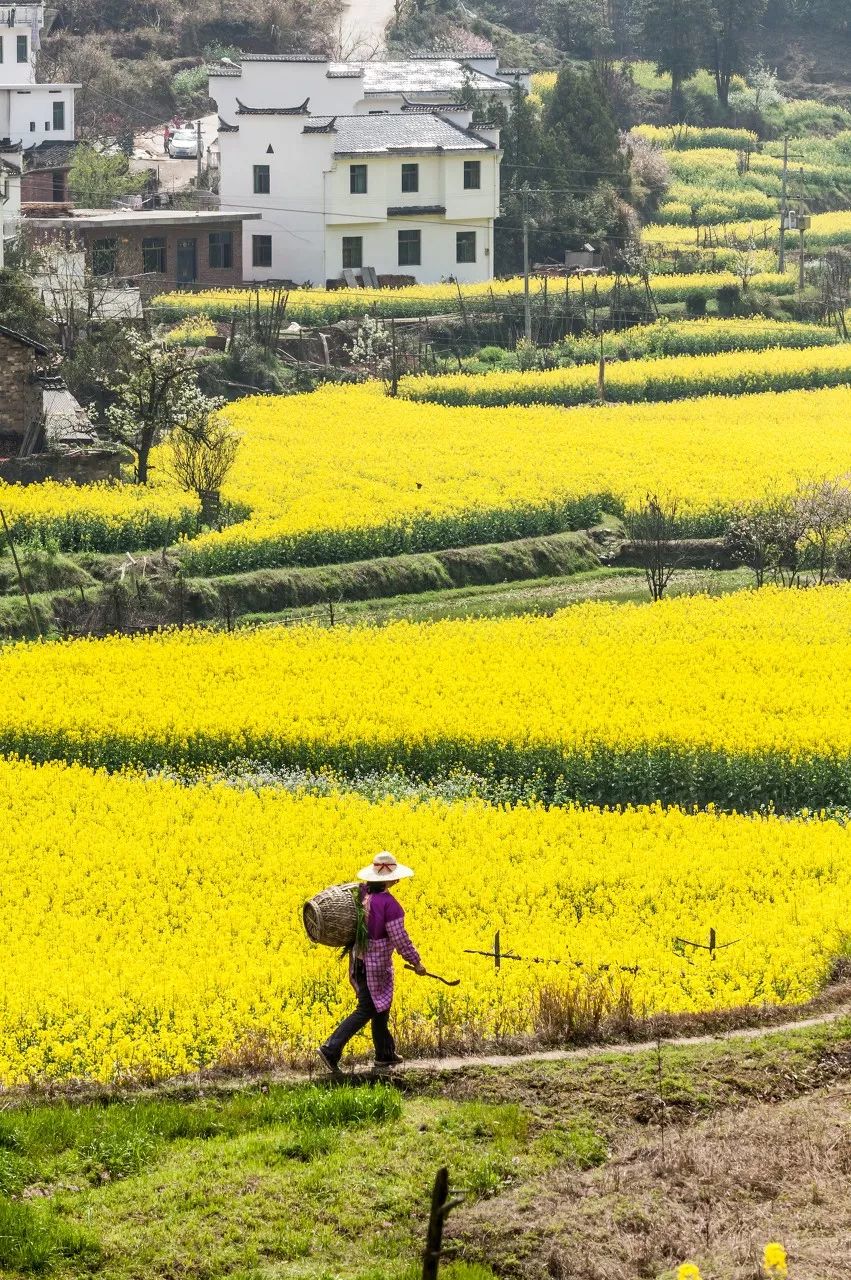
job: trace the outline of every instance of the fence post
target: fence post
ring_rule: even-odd
[[[423,1257],[422,1280],[437,1280],[441,1257],[445,1220],[452,1209],[463,1203],[464,1197],[460,1196],[449,1200],[449,1177],[448,1168],[444,1167],[437,1172],[433,1188],[425,1251]]]
[[[709,947],[710,957],[714,960],[717,941],[716,929],[714,927],[709,930]]]
[[[495,969],[499,970],[501,966],[500,930],[497,930],[494,938],[494,951]]]

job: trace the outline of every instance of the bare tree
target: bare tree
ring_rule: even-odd
[[[814,550],[819,583],[824,583],[834,571],[837,551],[841,544],[851,533],[851,487],[848,476],[837,479],[824,479],[805,483],[799,486],[795,499],[803,528],[804,547]]]
[[[628,516],[625,521],[625,527],[643,569],[652,599],[656,602],[662,598],[679,562],[676,550],[678,500],[666,495],[648,494],[638,510]]]
[[[233,432],[226,417],[216,413],[208,406],[201,406],[198,413],[173,430],[170,441],[169,468],[182,489],[196,493],[200,501],[202,523],[214,524],[219,514],[221,488],[235,461],[240,443],[239,437]]]
[[[725,538],[726,549],[733,560],[753,570],[757,587],[761,588],[770,574],[776,574],[780,546],[789,541],[787,528],[794,509],[787,494],[781,495],[773,490],[767,490],[760,498],[749,504],[738,507],[729,523]]]

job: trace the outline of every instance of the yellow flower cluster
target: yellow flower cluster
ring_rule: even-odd
[[[649,124],[639,124],[631,130],[633,134],[670,151],[711,150],[715,152],[727,149],[732,151],[756,149],[759,141],[757,135],[750,130],[719,127],[698,127],[687,125],[657,126]]]
[[[796,1001],[815,992],[842,943],[851,883],[851,832],[834,823],[807,823],[655,810],[502,809],[476,804],[368,802],[355,794],[318,799],[268,790],[240,791],[221,784],[188,788],[165,780],[101,774],[57,764],[40,767],[2,761],[0,771],[3,992],[0,998],[0,1080],[4,1085],[49,1078],[165,1077],[228,1060],[310,1052],[352,999],[343,964],[331,950],[309,945],[299,920],[302,902],[323,886],[348,880],[378,849],[388,847],[416,869],[416,879],[400,890],[411,933],[432,968],[462,978],[452,991],[400,970],[394,1016],[405,1043],[425,1048],[535,1030],[538,984],[558,988],[566,1003],[593,988],[617,994],[625,984],[637,1010],[703,1010],[751,1003]],[[488,948],[499,927],[503,949],[548,962],[534,967],[506,960],[498,974],[489,960],[464,951]],[[710,927],[733,946],[715,955],[677,945],[675,937],[705,942]]]
[[[252,521],[193,541],[188,560],[194,568],[233,570],[305,560],[299,548],[309,545],[315,563],[385,554],[392,550],[487,541],[547,530],[546,524],[517,526],[512,513],[519,507],[542,510],[566,497],[610,492],[629,505],[656,488],[677,495],[684,514],[700,519],[740,501],[760,496],[769,484],[792,487],[797,476],[844,475],[851,455],[851,391],[843,389],[657,404],[577,408],[567,415],[557,407],[487,410],[419,405],[386,397],[377,385],[324,389],[310,396],[242,401],[229,413],[244,442],[225,493],[254,509]],[[465,512],[480,516],[507,511],[506,519],[469,530],[458,522]],[[406,539],[401,534],[430,521],[428,537]]]
[[[296,289],[289,292],[287,318],[306,324],[330,323],[345,318],[358,318],[369,312],[388,318],[460,311],[462,298],[467,309],[493,310],[494,304],[521,299],[524,287],[522,276],[509,279],[462,285],[450,284],[412,285],[397,289],[363,289],[351,290]],[[178,318],[200,312],[226,319],[234,312],[254,305],[258,294],[249,289],[224,289],[159,295],[152,304],[161,319]],[[681,301],[690,295],[713,296],[719,287],[736,284],[736,277],[730,272],[656,276],[652,283],[653,295],[659,303]],[[546,290],[551,307],[556,307],[565,294],[577,296],[582,289],[589,300],[594,293],[603,306],[618,283],[613,276],[604,276],[592,284],[573,279],[557,281],[538,279],[533,280],[533,296],[536,305],[540,305]],[[791,292],[794,286],[793,277],[774,273],[756,275],[752,282],[754,288],[781,295]],[[271,291],[260,288],[259,293],[260,306],[269,306],[272,300]]]
[[[806,243],[809,248],[826,247],[851,243],[851,211],[841,211],[813,215],[810,228],[806,234]],[[753,238],[757,248],[777,244],[779,235],[777,220],[756,219],[728,224],[716,231],[720,245],[724,245],[728,239],[741,242]],[[702,228],[657,224],[646,226],[641,236],[646,242],[672,249],[687,250],[704,243],[704,232]],[[797,240],[797,233],[789,233],[789,241]],[[758,276],[752,283],[755,288],[760,288]]]
[[[55,539],[63,549],[117,551],[169,544],[196,529],[198,504],[194,498],[184,493],[163,488],[141,488],[126,484],[100,484],[81,486],[50,481],[24,486],[0,482],[0,508],[4,511],[14,537],[22,541],[33,539]]]
[[[206,340],[215,336],[217,331],[215,325],[206,315],[199,314],[186,317],[183,321],[167,330],[164,336],[165,343],[170,346],[202,346]]]
[[[809,765],[811,756],[840,764],[851,756],[851,587],[829,587],[796,593],[771,588],[721,597],[679,597],[655,606],[581,605],[551,617],[325,630],[307,626],[231,634],[196,631],[9,647],[0,657],[0,742],[7,751],[55,756],[74,753],[102,763],[222,760],[238,756],[287,762],[413,762],[443,774],[459,756],[477,762],[499,753],[521,768],[525,753],[705,749],[735,757],[764,752]]]
[[[667,401],[710,394],[733,396],[760,392],[844,385],[851,382],[851,345],[793,350],[743,351],[706,355],[682,355],[610,364],[605,375],[605,398],[611,402]],[[457,406],[472,405],[489,408],[512,405],[555,404],[567,407],[595,402],[599,395],[598,372],[595,367],[554,369],[524,373],[518,371],[413,377],[402,380],[400,393],[412,400]]]

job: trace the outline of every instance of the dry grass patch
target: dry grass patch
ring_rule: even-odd
[[[843,1081],[819,1093],[776,1104],[762,1103],[741,1109],[728,1108],[704,1120],[680,1127],[655,1121],[615,1146],[607,1166],[584,1174],[562,1168],[534,1183],[472,1208],[453,1220],[466,1257],[479,1256],[501,1275],[531,1280],[631,1280],[668,1275],[686,1258],[698,1262],[706,1280],[760,1280],[763,1244],[780,1239],[790,1252],[790,1280],[845,1280],[851,1255],[851,1087]]]

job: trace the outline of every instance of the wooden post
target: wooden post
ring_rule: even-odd
[[[445,1214],[444,1209],[448,1198],[449,1180],[448,1169],[444,1167],[437,1172],[432,1193],[431,1208],[423,1263],[422,1280],[437,1280],[441,1254]]]
[[[500,930],[497,930],[494,938],[494,951],[495,969],[499,970],[501,966]]]
[[[716,929],[714,927],[709,930],[709,947],[710,957],[714,960],[717,941]]]
[[[16,549],[4,512],[0,509],[0,516],[13,559],[19,584],[25,597],[32,622],[39,638],[43,638],[41,626],[22,572]]]
[[[441,1257],[445,1220],[452,1209],[463,1203],[463,1196],[449,1200],[449,1175],[447,1167],[443,1167],[437,1172],[432,1193],[431,1206],[425,1251],[423,1257],[422,1280],[437,1280]]]

